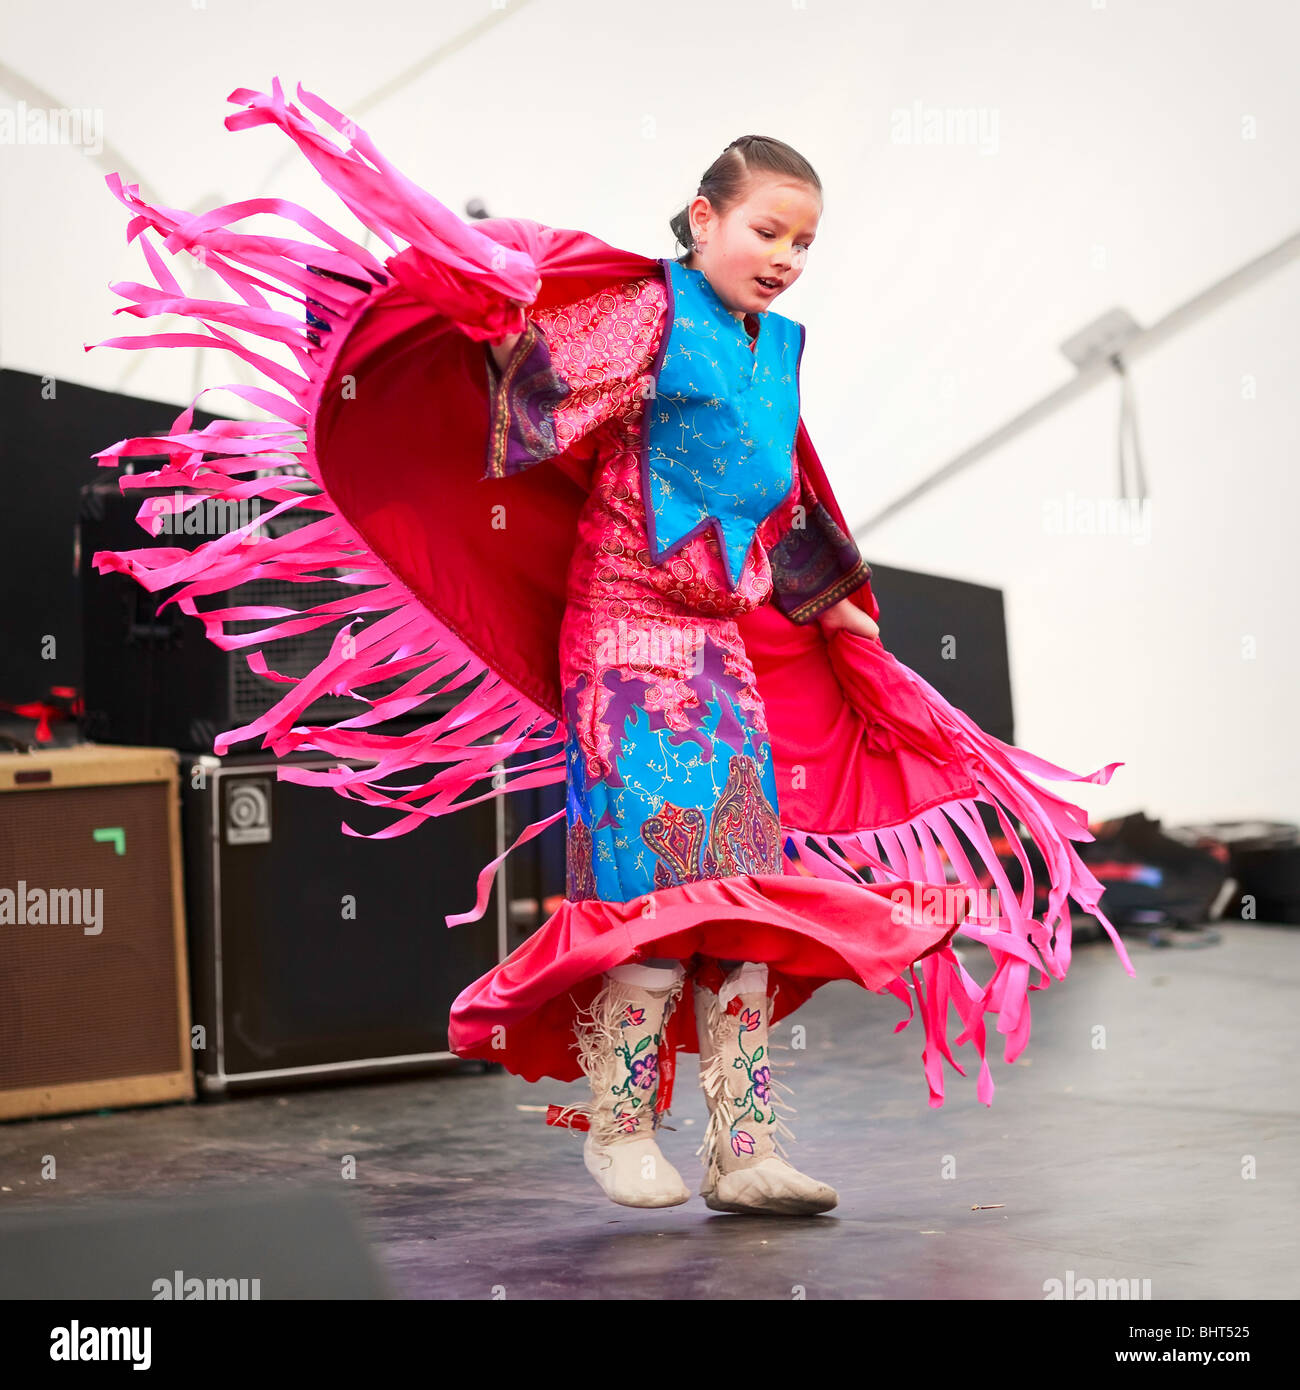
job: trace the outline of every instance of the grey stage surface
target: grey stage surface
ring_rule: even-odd
[[[964,1079],[946,1067],[946,1105],[931,1110],[920,1066],[920,1018],[895,1036],[901,1004],[845,984],[829,987],[774,1031],[774,1042],[789,1045],[791,1022],[806,1027],[806,1048],[775,1053],[796,1109],[791,1160],[841,1193],[835,1212],[800,1220],[711,1214],[699,1199],[659,1212],[613,1206],[581,1166],[581,1132],[548,1127],[527,1107],[582,1099],[585,1083],[530,1085],[504,1073],[460,1073],[0,1125],[0,1236],[3,1213],[129,1194],[159,1200],[235,1185],[266,1191],[332,1183],[399,1295],[441,1299],[624,1298],[1043,1299],[1048,1280],[1149,1279],[1151,1298],[1293,1298],[1300,1294],[1295,1227],[1300,1184],[1295,1047],[1300,935],[1293,929],[1221,924],[1222,944],[1202,949],[1156,949],[1127,936],[1138,978],[1126,975],[1108,942],[1077,947],[1068,981],[1030,995],[1035,1017],[1030,1045],[1014,1067],[1002,1062],[1000,1037],[990,1047],[997,1091],[991,1109],[976,1102],[974,1066]],[[694,1057],[684,1054],[664,1151],[695,1189],[704,1116]],[[57,1156],[57,1182],[41,1180],[43,1154]],[[961,947],[968,966],[985,978],[977,947]],[[356,1156],[356,1178],[341,1177],[345,1155]]]

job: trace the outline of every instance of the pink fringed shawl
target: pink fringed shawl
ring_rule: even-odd
[[[217,739],[216,752],[256,737],[280,755],[306,748],[369,764],[317,772],[286,764],[278,775],[401,813],[378,837],[400,834],[474,801],[564,779],[557,658],[564,580],[590,461],[574,451],[510,479],[482,480],[487,422],[481,342],[523,326],[523,304],[549,305],[659,269],[655,260],[615,249],[586,234],[514,219],[468,225],[388,163],[363,131],[300,85],[301,104],[349,143],[341,150],[275,83],[270,94],[237,89],[228,129],[272,123],[285,132],[344,204],[394,252],[383,262],[301,206],[274,198],[251,199],[196,216],[146,203],[114,174],[107,183],[132,214],[127,236],[138,239],[157,285],[114,284],[130,315],[186,314],[208,331],[108,339],[101,347],[217,346],[256,367],[267,385],[223,387],[270,414],[271,422],[221,421],[194,431],[192,402],[168,436],[125,440],[97,455],[107,467],[131,455],[166,454],[164,467],[122,478],[122,488],[171,485],[187,507],[208,496],[272,504],[260,520],[295,507],[317,511],[319,520],[283,536],[244,543],[258,521],[188,551],[164,547],[96,555],[98,569],[128,572],[151,591],[182,586],[167,600],[196,615],[196,600],[263,575],[302,582],[344,572],[341,598],[306,610],[239,605],[200,614],[209,638],[223,649],[249,648],[250,667],[285,684],[285,696],[260,718]],[[912,1009],[912,991],[921,1003],[931,1104],[942,1104],[947,1031],[950,1001],[981,1058],[978,1097],[988,1104],[994,1091],[985,1055],[984,1013],[997,1011],[1010,1062],[1029,1038],[1028,992],[1063,977],[1070,961],[1070,898],[1100,919],[1131,975],[1125,948],[1098,906],[1101,888],[1071,844],[1091,838],[1083,812],[1030,779],[1107,782],[1119,762],[1082,777],[990,737],[876,641],[791,623],[770,604],[739,622],[767,710],[793,873],[866,885],[863,868],[884,879],[978,884],[957,830],[999,888],[999,912],[989,920],[968,914],[959,934],[987,948],[993,965],[986,984],[976,983],[949,945],[925,957],[888,987]],[[266,642],[344,619],[329,656],[301,681],[276,674],[260,652]],[[199,254],[236,297],[201,301],[186,296],[147,236],[154,232],[168,252]],[[397,675],[404,679],[364,714],[324,728],[297,721],[322,693],[355,694]],[[418,709],[440,683],[464,693],[455,708],[408,734],[379,733],[385,721]],[[1024,870],[1024,888],[1014,893],[975,808],[977,800],[993,805]],[[802,422],[795,457],[814,490],[843,528],[849,529]],[[1023,823],[1050,870],[1049,909],[1035,922],[1032,876],[1014,825]],[[317,240],[234,231],[233,225],[256,213],[277,214]],[[299,464],[324,491],[305,500],[277,469]],[[481,916],[499,860],[482,869],[475,910],[448,919],[449,925]],[[229,329],[276,344],[292,365],[253,350]],[[303,326],[309,298],[329,326],[314,344]],[[875,618],[880,614],[868,583],[850,597]],[[254,633],[227,634],[226,622],[266,620]],[[314,273],[309,266],[365,283],[365,289]],[[493,525],[493,507],[505,506],[508,526]],[[518,845],[564,813],[528,827]],[[267,294],[289,299],[292,311],[275,308]],[[394,784],[418,767],[425,780]]]

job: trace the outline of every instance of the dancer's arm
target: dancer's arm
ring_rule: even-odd
[[[578,301],[548,308],[528,317],[522,331],[483,347],[490,421],[484,478],[506,478],[549,458],[568,453],[602,425],[626,416],[629,430],[643,409],[653,361],[666,315],[666,291],[658,277],[645,277],[607,288]]]

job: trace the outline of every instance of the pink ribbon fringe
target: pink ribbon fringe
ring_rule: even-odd
[[[998,1013],[997,1031],[1005,1036],[1005,1062],[1014,1063],[1028,1042],[1031,1024],[1030,992],[1066,976],[1071,957],[1070,897],[1102,924],[1130,978],[1136,974],[1119,934],[1099,906],[1103,887],[1077,854],[1071,841],[1093,841],[1083,811],[1031,781],[1028,775],[1105,784],[1122,763],[1113,763],[1085,776],[1074,773],[989,735],[909,668],[899,664],[964,755],[980,790],[979,796],[938,805],[895,827],[830,836],[785,827],[804,872],[867,882],[844,854],[853,854],[882,880],[907,879],[937,884],[949,878],[944,858],[961,890],[981,881],[954,831],[959,829],[976,851],[982,867],[993,880],[997,896],[974,900],[957,934],[987,947],[994,965],[987,984],[980,986],[966,970],[950,944],[917,962],[909,971],[921,1012],[926,1041],[923,1058],[932,1107],[943,1105],[943,1057],[964,1077],[966,1071],[954,1060],[947,1037],[948,1005],[954,1005],[964,1025],[954,1044],[973,1042],[980,1060],[977,1099],[990,1105],[995,1091],[987,1059],[984,1014]],[[1016,895],[976,808],[976,800],[991,805],[1022,870],[1022,891]],[[1042,922],[1034,919],[1035,879],[1014,823],[1022,822],[1046,862],[1049,893]],[[905,1028],[913,1016],[912,998],[900,977],[887,988],[908,1005],[909,1014],[894,1030]]]
[[[114,311],[145,318],[167,313],[191,317],[209,331],[107,339],[98,345],[130,349],[199,346],[230,351],[261,373],[274,389],[233,384],[205,388],[177,418],[169,435],[126,439],[94,455],[106,467],[133,456],[166,455],[167,465],[121,478],[122,489],[172,486],[184,499],[155,498],[136,517],[149,530],[165,512],[184,510],[205,498],[273,504],[253,520],[193,549],[155,548],[95,554],[97,571],[128,573],[150,592],[183,586],[164,601],[201,620],[207,637],[224,651],[253,647],[340,622],[328,655],[300,680],[271,670],[260,649],[246,654],[251,671],[287,686],[285,696],[259,718],[216,739],[217,754],[256,737],[278,755],[310,749],[373,765],[318,771],[284,765],[281,780],[332,787],[345,797],[403,813],[400,820],[364,838],[383,839],[408,832],[427,819],[515,790],[564,781],[563,738],[552,716],[493,673],[456,634],[429,613],[361,540],[325,491],[307,497],[284,484],[300,470],[322,487],[309,430],[334,354],[370,297],[368,292],[312,273],[308,265],[382,286],[390,279],[374,256],[300,205],[275,198],[251,199],[193,215],[143,202],[137,188],[110,174],[105,182],[131,213],[127,241],[138,240],[157,285],[117,282],[110,288],[132,303]],[[350,141],[345,153],[284,97],[278,78],[270,95],[239,88],[228,99],[248,108],[225,119],[232,131],[271,122],[283,129],[357,218],[394,250],[399,237],[500,294],[528,300],[538,279],[531,260],[467,225],[388,163],[361,129],[299,85],[301,103]],[[301,611],[262,604],[199,610],[195,601],[260,577],[301,584],[336,580],[353,592]],[[239,302],[188,298],[151,242],[151,232],[169,253],[190,252],[235,292]],[[223,388],[267,412],[279,423],[219,421],[194,430],[194,408],[205,391]],[[441,694],[467,688],[454,709],[406,734],[394,736],[365,731],[420,707],[441,681]],[[349,696],[370,706],[364,713],[325,726],[300,723],[304,711],[322,695]],[[325,243],[234,231],[233,224],[255,214],[277,214]],[[290,508],[319,512],[319,521],[270,539],[253,534]],[[333,327],[316,347],[307,336],[307,296],[323,305]],[[247,346],[224,328],[261,338],[287,349],[295,365],[285,366]],[[436,775],[414,785],[384,785],[386,778],[427,764],[447,764]],[[406,677],[393,692],[370,700],[366,686]],[[263,291],[293,301],[295,314],[275,309]],[[230,633],[225,624],[267,620],[253,632]],[[506,770],[503,759],[549,753]],[[487,781],[491,789],[467,798],[464,793]]]

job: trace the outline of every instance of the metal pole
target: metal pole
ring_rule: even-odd
[[[856,540],[863,537],[958,474],[1111,376],[1115,364],[1103,358],[971,447],[962,452],[852,530]],[[1295,232],[1267,252],[1234,271],[1129,340],[1120,354],[1126,362],[1147,352],[1300,257],[1300,232]]]

